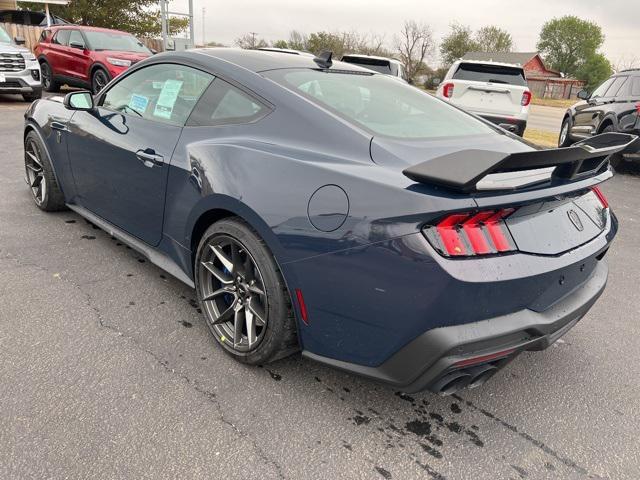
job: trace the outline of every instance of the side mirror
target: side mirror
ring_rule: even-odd
[[[94,102],[92,94],[88,91],[78,91],[76,92],[72,92],[66,95],[64,99],[63,103],[66,108],[70,110],[83,111],[92,111],[94,108]]]
[[[587,100],[589,99],[591,95],[590,94],[587,90],[581,90],[577,93],[577,97],[582,100]]]
[[[18,45],[24,45],[26,42],[24,38],[25,37],[17,36],[14,39],[15,43]]]
[[[83,43],[77,42],[70,42],[69,46],[72,48],[83,50],[85,49],[85,45]]]

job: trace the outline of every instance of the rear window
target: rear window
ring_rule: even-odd
[[[525,86],[527,85],[523,69],[515,67],[485,64],[465,63],[461,63],[453,76],[453,79],[484,82]]]
[[[388,74],[393,74],[390,61],[385,60],[368,58],[344,56],[342,59],[343,62],[360,65],[371,70],[373,70],[379,73]]]
[[[444,137],[454,137],[491,134],[496,131],[481,121],[418,89],[383,75],[314,70],[310,69],[300,70],[289,69],[264,72],[267,76],[287,88],[305,97],[314,103],[333,112],[347,121],[365,129],[373,134],[396,138],[413,139],[424,139]]]

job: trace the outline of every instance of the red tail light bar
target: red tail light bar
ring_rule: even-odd
[[[604,209],[607,209],[609,206],[608,201],[606,197],[602,192],[598,186],[596,186],[592,188],[592,190],[598,198]]]
[[[423,231],[428,240],[435,249],[444,256],[451,257],[456,257],[486,255],[515,251],[517,248],[504,220],[515,212],[514,208],[452,214],[440,220],[436,224],[425,227]]]

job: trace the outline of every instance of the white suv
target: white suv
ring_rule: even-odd
[[[507,130],[522,136],[526,127],[532,95],[528,87],[523,68],[519,65],[482,61],[458,60],[451,67],[437,89],[436,96],[494,123]]]
[[[30,102],[42,97],[42,90],[40,66],[34,54],[26,48],[16,45],[24,42],[19,38],[14,42],[6,31],[0,25],[0,93],[5,94],[21,94],[25,101]]]
[[[365,68],[406,81],[407,80],[403,65],[400,61],[385,57],[374,56],[358,54],[347,54],[342,57],[340,61],[358,65]]]

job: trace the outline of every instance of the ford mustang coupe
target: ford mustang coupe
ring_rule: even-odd
[[[358,66],[332,61],[330,51],[315,57],[276,52],[206,49],[156,55],[139,63],[106,86],[96,97],[85,91],[35,102],[27,111],[24,135],[26,178],[37,206],[45,211],[69,208],[148,257],[150,261],[196,289],[205,320],[221,349],[248,365],[269,362],[301,350],[304,357],[388,383],[406,392],[429,390],[443,394],[480,385],[522,351],[545,349],[580,320],[604,290],[608,272],[604,257],[617,230],[617,221],[597,185],[613,176],[607,159],[637,137],[607,132],[564,149],[540,150],[509,133],[410,86]]]

